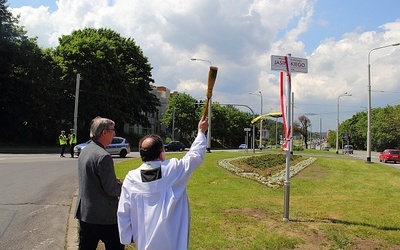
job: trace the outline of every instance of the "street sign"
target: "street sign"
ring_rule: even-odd
[[[252,128],[244,128],[244,131],[248,131],[247,132],[252,130],[250,129]]]
[[[307,59],[292,57],[290,57],[290,68],[291,72],[308,73],[308,68]],[[286,71],[285,56],[283,56],[271,55],[271,70],[284,71]]]

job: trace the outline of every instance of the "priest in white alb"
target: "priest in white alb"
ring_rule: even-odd
[[[208,119],[204,115],[198,123],[198,132],[196,137],[189,150],[182,159],[173,158],[166,160],[163,140],[157,135],[148,135],[142,138],[139,143],[139,149],[141,158],[143,162],[140,167],[129,172],[125,178],[123,184],[118,209],[118,224],[121,243],[127,245],[134,242],[138,250],[184,250],[188,249],[190,224],[190,214],[189,205],[186,187],[192,172],[202,164],[204,160],[206,149],[206,138],[205,133],[208,128]]]

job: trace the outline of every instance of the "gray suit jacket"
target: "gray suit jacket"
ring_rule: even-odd
[[[120,196],[122,184],[119,184],[116,179],[114,168],[113,160],[111,156],[99,142],[92,141],[89,145],[82,149],[78,159],[79,193],[75,210],[75,218],[76,218],[87,223],[107,225],[117,224],[117,217],[118,197]]]

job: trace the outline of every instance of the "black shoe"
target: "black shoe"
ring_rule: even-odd
[[[60,157],[66,157],[64,155],[60,155]]]

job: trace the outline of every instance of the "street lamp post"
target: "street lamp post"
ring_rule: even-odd
[[[340,97],[347,96],[352,96],[352,95],[347,93],[347,92],[344,93],[338,96],[337,101],[337,122],[336,139],[336,154],[338,154],[339,146],[339,101]]]
[[[211,123],[212,105],[212,98],[209,98],[208,118],[209,128],[208,126],[207,135],[207,144],[206,149],[208,153],[211,153]],[[211,61],[202,59],[195,58],[191,58],[192,61],[201,61],[208,62],[212,67],[212,65]]]
[[[277,132],[278,134],[277,123],[278,117],[276,117],[275,120],[275,144],[273,148],[277,148],[276,147],[278,144],[278,136]],[[276,110],[271,108],[272,113],[273,112],[277,112],[278,111],[274,111]]]
[[[173,107],[173,112],[172,127],[172,141],[175,141],[175,133],[174,135],[175,127],[175,104]]]
[[[260,115],[263,115],[263,110],[262,112],[263,104],[263,99],[262,92],[260,91],[257,93],[250,93],[248,94],[260,96],[260,111],[261,111]],[[260,119],[260,131],[259,146],[260,151],[262,148],[262,123],[263,119]]]
[[[374,48],[369,51],[368,56],[368,103],[367,128],[367,163],[371,163],[371,83],[370,64],[370,56],[371,52],[377,50],[393,46],[399,46],[400,44],[400,43],[394,43],[396,44],[392,44],[384,46]]]
[[[320,146],[320,151],[322,147],[322,142],[321,144],[322,138],[322,118],[321,114],[313,113],[305,113],[305,115],[315,116],[319,116],[319,140],[318,142]]]

